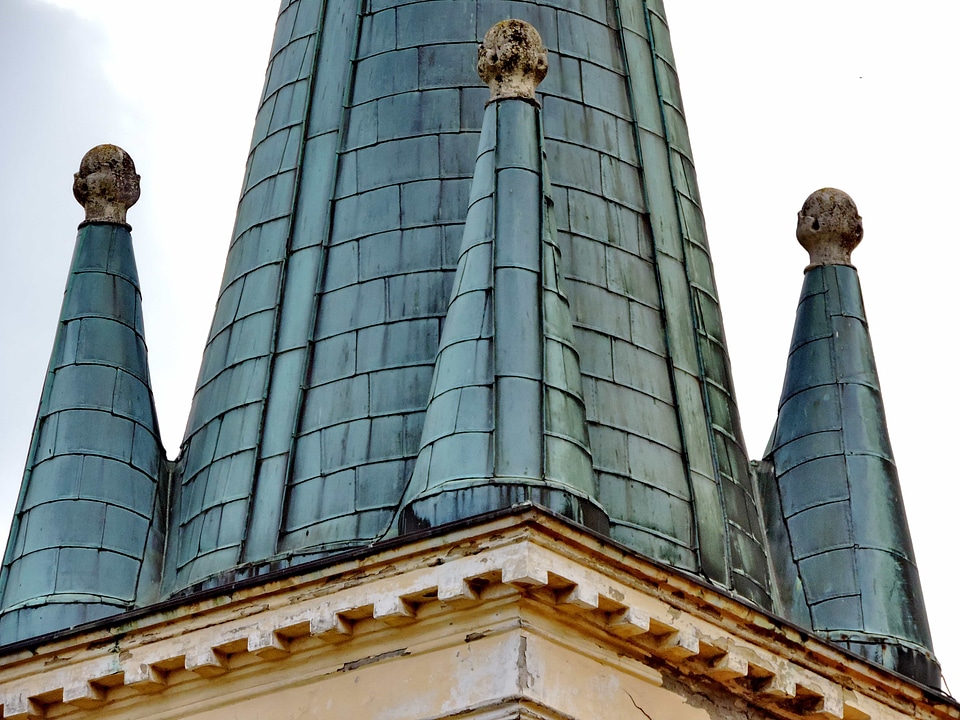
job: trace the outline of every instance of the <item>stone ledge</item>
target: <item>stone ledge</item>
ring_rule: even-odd
[[[538,625],[538,618],[560,617],[580,635],[639,660],[655,678],[660,672],[722,686],[726,693],[776,717],[833,720],[865,720],[897,717],[960,718],[956,704],[935,700],[924,689],[848,654],[683,575],[629,555],[549,515],[529,509],[523,513],[396,548],[301,576],[272,581],[234,593],[139,618],[126,625],[63,637],[37,649],[36,654],[17,653],[0,659],[0,698],[4,720],[27,720],[103,711],[109,704],[139,695],[169,694],[257,666],[265,673],[294,657],[346,651],[356,643],[359,657],[340,668],[347,672],[371,661],[360,650],[397,632],[408,638],[419,624],[437,634],[438,620],[453,628],[493,608],[511,607],[521,621],[515,627]]]

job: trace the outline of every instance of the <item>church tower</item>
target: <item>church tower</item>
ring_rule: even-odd
[[[775,433],[761,463],[748,462],[665,14],[660,1],[283,0],[224,274],[181,449],[170,461],[159,443],[127,210],[140,194],[132,158],[115,146],[96,147],[83,159],[74,190],[85,211],[0,583],[0,700],[4,720],[102,715],[117,718],[590,718],[958,718],[960,706],[942,693],[889,441],[857,277],[848,253],[864,234],[855,204],[839,190],[818,190],[801,210],[798,237],[810,253]]]

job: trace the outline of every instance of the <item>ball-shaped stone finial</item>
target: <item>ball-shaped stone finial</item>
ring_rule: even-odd
[[[814,192],[807,198],[798,214],[797,239],[810,255],[809,268],[825,265],[851,265],[851,252],[861,242],[863,235],[862,219],[852,198],[843,191],[833,188],[823,188]]]
[[[126,215],[128,208],[135,204],[140,196],[140,179],[131,156],[116,145],[103,144],[95,147],[86,153],[81,161],[79,170],[74,177],[73,193],[76,199],[85,209],[85,222],[103,222],[119,224],[126,224]]]
[[[491,88],[491,97],[487,104],[504,99],[521,99],[539,106],[535,96],[536,88],[546,75],[548,66],[546,49],[538,32],[532,25],[521,20],[509,19],[497,23],[489,29],[479,47],[477,68],[479,76]]]

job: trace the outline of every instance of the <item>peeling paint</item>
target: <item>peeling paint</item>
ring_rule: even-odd
[[[410,655],[405,647],[400,649],[391,651],[353,661],[344,664],[337,672],[345,672],[369,665],[388,659]]]
[[[520,687],[528,689],[533,687],[534,677],[529,671],[527,661],[527,637],[521,634],[519,645],[518,661],[519,681]]]

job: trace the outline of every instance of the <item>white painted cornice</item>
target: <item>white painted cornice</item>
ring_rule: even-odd
[[[697,580],[645,560],[550,515],[531,508],[478,524],[278,578],[175,606],[170,605],[50,639],[36,647],[0,652],[0,700],[5,720],[98,716],[112,707],[120,717],[180,717],[175,710],[180,693],[215,695],[236,676],[258,693],[272,672],[279,687],[305,682],[292,668],[310,668],[311,677],[352,672],[379,661],[402,662],[435,647],[455,647],[487,637],[523,637],[522,643],[548,642],[610,666],[612,657],[629,660],[618,670],[660,686],[664,677],[708,688],[773,717],[860,720],[891,718],[960,718],[957,703],[845,652]],[[516,702],[534,702],[535,688],[526,696],[522,682]]]

